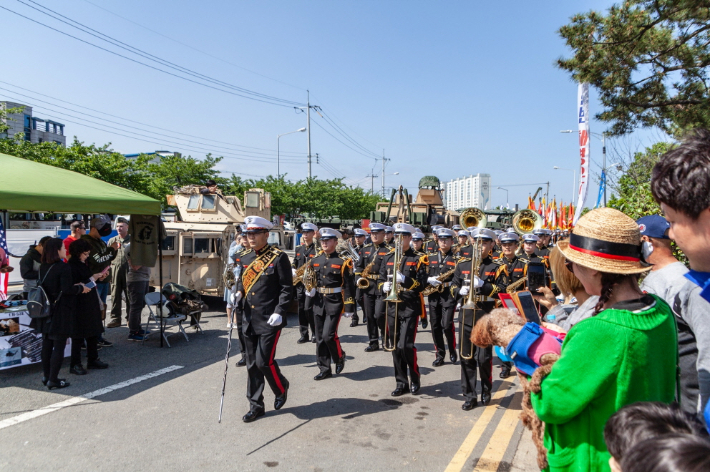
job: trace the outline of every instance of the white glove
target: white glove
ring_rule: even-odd
[[[235,305],[243,298],[243,295],[241,291],[236,291],[232,296],[232,304]]]
[[[397,283],[404,283],[405,279],[404,275],[401,272],[397,271],[396,276]]]
[[[382,287],[382,291],[385,293],[387,293],[391,290],[392,284],[391,282],[385,282]]]
[[[438,277],[429,277],[427,280],[428,284],[429,284],[435,287],[440,285],[443,283],[436,278]]]
[[[484,283],[478,276],[474,276],[473,284],[475,288],[480,288],[482,287]]]
[[[362,277],[360,277],[356,282],[356,284],[360,284],[361,280],[362,281],[368,280]]]
[[[295,268],[294,270],[292,267],[292,276],[294,279],[297,275],[297,272]]]
[[[305,291],[305,295],[309,297],[314,297],[316,293],[316,288],[312,288],[311,290],[307,291]]]
[[[281,324],[282,323],[282,319],[281,315],[275,313],[270,316],[270,317],[267,322],[270,326],[276,326]]]
[[[345,312],[344,315],[346,318],[350,318],[355,314],[350,312],[349,312]]]
[[[460,289],[459,294],[463,296],[467,296],[469,294],[470,288],[467,286],[465,286]]]

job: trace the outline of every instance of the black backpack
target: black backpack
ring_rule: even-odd
[[[27,308],[30,318],[35,319],[40,319],[49,317],[51,314],[52,305],[42,285],[47,276],[54,266],[52,265],[37,286],[29,290],[28,297]]]

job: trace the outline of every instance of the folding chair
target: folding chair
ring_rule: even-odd
[[[188,337],[182,325],[188,316],[171,313],[166,316],[165,313],[166,307],[163,311],[164,315],[162,319],[159,316],[159,305],[168,300],[158,292],[150,292],[145,295],[145,303],[149,310],[149,314],[148,319],[145,325],[143,343],[149,334],[149,325],[154,321],[159,330],[161,322],[163,325],[163,338],[168,347],[171,347],[168,341],[168,335],[167,331],[168,325],[177,326],[179,331],[184,335],[185,339],[189,342]]]

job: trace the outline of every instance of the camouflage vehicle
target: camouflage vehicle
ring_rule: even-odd
[[[422,229],[423,231],[429,233],[432,225],[442,225],[451,226],[459,223],[459,214],[445,208],[442,196],[443,189],[438,178],[434,176],[426,176],[419,180],[418,192],[413,202],[406,189],[393,189],[389,202],[378,202],[375,211],[371,212],[370,217],[371,222],[376,222],[390,224],[396,222],[407,222]]]
[[[243,202],[236,196],[223,196],[219,191],[215,194],[203,193],[205,187],[193,185],[174,189],[174,195],[168,195],[168,204],[177,207],[178,220],[165,222],[167,237],[163,243],[163,280],[158,284],[159,272],[157,266],[151,273],[151,286],[162,286],[166,283],[173,282],[195,290],[204,296],[222,296],[224,289],[223,273],[227,263],[228,251],[238,232],[238,227],[248,215],[260,216],[271,220],[271,195],[262,189],[250,189],[245,192]],[[287,242],[286,234],[280,225],[275,225],[269,236],[269,243],[285,250]]]

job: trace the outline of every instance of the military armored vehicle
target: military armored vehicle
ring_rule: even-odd
[[[159,272],[157,267],[151,271],[151,286],[162,286],[166,283],[173,282],[198,291],[203,296],[222,296],[224,289],[223,275],[227,262],[229,248],[238,233],[238,226],[244,222],[246,216],[259,216],[271,220],[271,194],[261,189],[250,189],[244,193],[243,204],[237,196],[225,196],[220,193],[207,193],[205,187],[194,185],[174,189],[174,194],[168,196],[168,205],[177,207],[178,215],[177,221],[165,221],[167,236],[163,243],[163,280],[158,284]],[[284,229],[276,221],[274,227],[270,232],[268,243],[284,250],[288,243]]]

